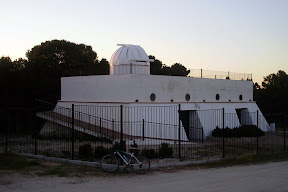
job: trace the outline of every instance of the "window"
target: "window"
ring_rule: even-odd
[[[186,101],[189,101],[190,99],[190,94],[186,94],[185,97]]]
[[[242,93],[239,97],[239,99],[241,102],[243,98]]]
[[[156,97],[156,96],[153,92],[150,96],[150,100],[153,101],[155,101]]]
[[[220,99],[220,95],[218,94],[216,94],[216,100],[219,100]]]

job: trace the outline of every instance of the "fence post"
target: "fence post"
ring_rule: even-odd
[[[121,105],[120,108],[120,146],[121,150],[123,150],[127,147],[124,146],[123,139],[123,105]]]
[[[8,125],[10,126],[10,122],[7,126],[6,128],[6,132],[5,143],[5,151],[7,154],[8,150]]]
[[[222,110],[222,122],[223,126],[222,131],[222,148],[223,156],[221,157],[225,158],[225,137],[224,133],[225,125],[225,111],[223,107]]]
[[[203,126],[201,130],[202,132],[202,143],[204,143],[204,131]]]
[[[178,111],[178,121],[179,119],[178,124],[178,145],[179,143],[178,148],[178,156],[180,161],[181,159],[181,122],[180,118],[181,104],[179,104]]]
[[[112,138],[114,141],[115,136],[114,138],[114,130],[115,132],[114,123],[114,118],[112,121]]]
[[[38,120],[36,116],[37,111],[35,114],[35,118],[34,116],[35,120],[33,124],[34,124],[34,146],[35,144],[34,149],[34,154],[37,155],[37,134]]]
[[[74,160],[74,104],[72,104],[72,120],[71,125],[72,123],[71,127],[72,125],[72,139],[71,137],[72,145],[72,152],[71,150],[72,154],[72,160]]]
[[[259,112],[257,109],[257,127],[256,136],[257,138],[256,142],[257,140],[256,148],[257,146],[256,151],[257,156],[259,152],[259,138],[258,134],[259,124]]]
[[[8,118],[7,122],[8,121],[5,132],[5,151],[7,154],[8,150],[8,139],[9,129],[11,126],[12,122],[11,118],[12,119],[11,115],[13,114],[11,112],[8,108],[8,116],[7,120]]]
[[[283,116],[284,116],[284,148],[283,148],[285,153],[286,150],[286,124],[287,126],[286,122],[287,124],[286,119],[285,113]]]
[[[100,134],[102,134],[102,118],[100,118]]]
[[[201,70],[201,79],[202,77],[202,68]]]
[[[143,118],[142,129],[142,138],[144,142],[145,134],[145,123]]]

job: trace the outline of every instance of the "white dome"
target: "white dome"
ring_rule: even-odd
[[[118,44],[118,46],[122,46],[120,48],[115,51],[110,60],[110,74],[140,74],[150,74],[150,61],[154,61],[153,59],[149,59],[148,55],[146,53],[143,48],[137,45],[123,44]]]

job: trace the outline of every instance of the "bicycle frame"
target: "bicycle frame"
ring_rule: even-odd
[[[123,151],[117,150],[113,153],[116,154],[124,161],[124,162],[127,166],[130,165],[136,165],[134,164],[136,163],[131,164],[132,159],[134,158],[137,162],[136,166],[137,165],[140,165],[141,163],[134,154],[135,153],[130,153]],[[123,153],[129,155],[129,159],[127,160],[125,159],[121,153]]]

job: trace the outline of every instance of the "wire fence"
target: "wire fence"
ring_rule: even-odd
[[[150,106],[143,107],[137,106],[132,107],[120,105],[121,106],[74,106],[71,108],[65,108],[57,106],[52,110],[44,108],[30,109],[11,109],[1,110],[0,151],[31,153],[64,158],[94,160],[111,151],[111,149],[117,145],[121,146],[128,150],[130,146],[138,147],[137,153],[141,153],[150,158],[161,158],[172,157],[181,159],[210,158],[219,158],[236,156],[248,153],[252,154],[281,152],[286,150],[287,146],[286,139],[287,115],[281,114],[274,114],[263,117],[257,113],[224,113],[224,110],[190,111],[181,111],[179,105],[163,106],[157,108]],[[238,128],[244,125],[253,125],[260,128],[269,123],[269,130],[265,130],[265,134],[245,137],[225,135],[228,128]],[[211,133],[217,128],[221,131],[220,136],[216,136]]]
[[[248,80],[252,81],[252,74],[242,73],[231,72],[227,71],[228,72],[218,71],[211,70],[195,69],[189,69],[190,71],[189,75],[190,77],[199,78],[219,79],[223,79],[238,80]]]

